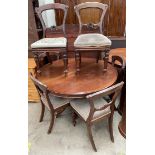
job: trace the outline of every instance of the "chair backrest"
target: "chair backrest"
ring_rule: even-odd
[[[63,29],[62,30],[63,32],[66,37],[65,27],[65,23],[67,15],[68,7],[68,6],[63,4],[57,3],[52,3],[50,4],[46,4],[39,7],[36,7],[35,10],[41,22],[43,30],[43,37],[45,37],[46,33],[46,28],[47,28],[44,21],[42,14],[42,12],[46,11],[47,10],[62,10],[64,11],[64,15],[62,25],[53,27],[50,28],[53,30]]]
[[[118,74],[117,82],[119,82],[124,81],[126,69],[126,64],[123,58],[120,56],[113,55],[112,58],[111,62],[113,66],[117,68]]]
[[[103,32],[103,20],[108,7],[108,5],[106,4],[101,3],[97,2],[84,2],[86,3],[77,4],[79,5],[74,6],[75,11],[79,21],[79,34],[81,34],[82,28],[84,26],[90,27],[93,28],[99,27],[101,35]],[[99,22],[95,24],[96,23],[89,23],[85,24],[87,23],[82,23],[80,14],[80,10],[84,9],[88,9],[86,8],[97,8],[103,11],[102,12],[102,13],[100,17],[100,21]]]
[[[90,111],[88,119],[88,121],[91,121],[93,118],[95,112],[100,111],[100,112],[104,110],[108,107],[110,106],[111,111],[113,114],[114,110],[114,104],[116,100],[117,97],[121,91],[121,90],[123,86],[124,82],[123,81],[119,83],[112,86],[108,88],[92,94],[86,96],[87,100],[88,99],[90,106]],[[102,107],[99,108],[95,107],[94,100],[95,99],[99,98],[100,97],[104,97],[108,95],[112,95],[112,98],[110,102],[107,103],[109,104],[106,104]]]
[[[114,55],[112,56],[112,64],[113,66],[118,64],[115,64],[116,61],[118,61],[120,63],[120,66],[123,69],[125,68],[126,64],[123,58],[121,56]],[[119,65],[118,65],[119,66]]]
[[[53,109],[53,106],[49,98],[49,95],[50,91],[49,91],[47,86],[42,83],[33,76],[31,72],[30,75],[30,77],[34,84],[37,90],[39,95],[42,102],[49,110]]]

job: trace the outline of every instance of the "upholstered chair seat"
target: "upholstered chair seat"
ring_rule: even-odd
[[[59,37],[57,38],[44,38],[37,41],[31,44],[31,48],[43,48],[58,47],[66,47],[67,43],[67,39],[64,37]]]
[[[77,47],[86,47],[84,48],[89,47],[100,47],[107,46],[111,46],[111,40],[109,39],[105,36],[101,34],[95,33],[90,33],[88,34],[82,34],[78,36],[74,43],[74,46]]]
[[[121,92],[124,82],[121,82],[105,89],[99,91],[92,94],[89,94],[82,99],[74,99],[70,101],[70,105],[73,110],[73,123],[74,127],[76,124],[76,120],[78,117],[82,119],[86,124],[89,138],[94,151],[97,151],[93,138],[92,134],[91,127],[93,124],[106,118],[108,118],[108,122],[110,135],[111,141],[114,142],[113,131],[113,122],[114,106],[116,99]]]
[[[86,121],[89,115],[90,110],[90,106],[89,102],[85,99],[73,99],[75,100],[71,100],[70,103],[71,107],[76,111],[77,111],[82,118]],[[110,106],[109,106],[104,110],[100,111],[96,111],[94,114],[93,119],[95,119],[111,113]],[[97,98],[99,99],[94,100],[94,104],[96,108],[100,108],[104,106],[106,104],[108,104],[108,102],[102,98]]]
[[[41,103],[41,111],[40,120],[38,121],[42,122],[43,120],[45,110],[45,106],[49,111],[51,116],[50,125],[48,130],[48,134],[50,134],[54,125],[55,119],[58,115],[64,111],[69,105],[69,100],[64,98],[58,97],[57,97],[53,94],[52,93],[45,84],[44,84],[33,76],[31,72],[30,75],[30,77],[34,84],[39,94]]]
[[[61,98],[62,97],[57,97],[51,94],[49,94],[49,98],[52,104],[54,109],[56,109],[63,106],[67,105],[69,103],[69,99]],[[42,94],[41,99],[44,104],[47,104],[47,100],[46,99]]]

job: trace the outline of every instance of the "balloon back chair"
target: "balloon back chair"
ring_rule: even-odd
[[[93,124],[106,118],[108,118],[109,126],[109,130],[112,143],[113,141],[114,143],[113,130],[113,120],[114,108],[114,104],[118,95],[119,95],[123,86],[124,82],[121,82],[108,88],[92,94],[88,95],[87,95],[85,99],[74,99],[70,101],[70,104],[74,112],[73,113],[73,123],[75,127],[77,115],[78,116],[86,123],[86,124],[90,141],[94,151],[97,151],[93,138],[92,134],[91,127]],[[111,100],[108,102],[103,98],[106,96],[108,95],[113,95]]]
[[[42,6],[35,8],[35,10],[41,22],[43,31],[43,38],[31,44],[32,54],[33,52],[34,56],[37,66],[37,72],[40,73],[40,65],[39,61],[42,56],[45,55],[49,58],[49,53],[58,54],[58,55],[62,54],[63,55],[64,67],[65,68],[64,70],[65,76],[67,73],[68,58],[67,53],[67,42],[65,30],[65,24],[68,8],[68,6],[63,4],[57,3],[52,3],[50,4],[42,5]],[[62,25],[57,26],[53,26],[51,27],[51,31],[55,31],[62,30],[62,36],[58,35],[58,37],[50,38],[46,38],[46,31],[48,27],[46,25],[43,16],[43,12],[47,11],[48,10],[61,10],[65,13],[64,14]]]
[[[42,83],[35,78],[32,74],[33,73],[30,73],[30,77],[34,84],[39,94],[41,103],[41,107],[42,107],[41,111],[40,120],[38,121],[42,122],[43,120],[44,115],[45,107],[50,111],[51,117],[50,125],[48,130],[48,134],[50,134],[53,127],[56,116],[61,113],[65,110],[65,108],[69,106],[69,101],[66,99],[59,97],[54,96],[51,91],[48,90],[47,86]]]
[[[74,8],[79,21],[79,34],[74,43],[75,54],[76,66],[76,70],[77,72],[80,71],[81,61],[81,53],[84,51],[92,51],[100,54],[102,52],[104,56],[104,66],[103,71],[105,71],[107,70],[107,66],[109,55],[110,48],[111,44],[111,40],[105,36],[103,34],[103,23],[104,17],[108,7],[108,5],[106,4],[101,3],[97,2],[84,2],[86,3],[81,3],[75,6]],[[82,13],[80,11],[84,9],[89,9],[91,8],[97,8],[101,10],[102,12],[100,17],[100,21],[97,23],[83,23],[81,19],[81,17]],[[96,29],[99,28],[99,33],[92,33],[82,34],[82,29],[84,26],[88,28]],[[97,57],[97,63],[99,59]]]

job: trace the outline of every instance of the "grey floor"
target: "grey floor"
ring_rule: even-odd
[[[106,120],[102,122],[97,123],[96,125],[92,126],[93,135],[95,143],[97,148],[97,152],[94,152],[89,141],[85,124],[82,120],[78,119],[76,127],[72,126],[71,109],[65,111],[56,119],[54,127],[52,133],[48,136],[47,132],[49,125],[50,116],[48,111],[46,110],[45,112],[44,121],[40,123],[38,122],[40,114],[40,104],[36,103],[29,103],[28,106],[28,112],[29,116],[28,121],[28,139],[30,146],[31,144],[29,155],[125,155],[126,149],[126,143],[125,139],[121,136],[118,130],[118,124],[120,120],[120,115],[116,112],[115,111],[114,118],[114,122],[113,126],[114,130],[114,136],[115,142],[113,143],[111,142],[108,129],[108,124]]]

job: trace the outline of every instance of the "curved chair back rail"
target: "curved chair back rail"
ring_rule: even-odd
[[[54,109],[52,104],[49,98],[49,95],[50,91],[49,91],[47,86],[42,83],[34,77],[33,77],[32,73],[30,73],[30,77],[34,84],[37,90],[40,97],[40,98],[44,98],[47,102],[43,102],[43,103],[49,110],[53,110]]]
[[[65,110],[65,108],[69,106],[69,101],[66,99],[57,97],[52,94],[54,93],[52,93],[48,90],[47,86],[43,84],[32,75],[32,73],[30,73],[30,77],[34,83],[36,87],[40,97],[41,104],[42,110],[41,108],[40,122],[44,121],[43,120],[45,109],[46,106],[50,112],[51,116],[50,125],[48,130],[48,134],[51,133],[55,120],[56,116],[61,113]]]
[[[77,115],[81,118],[83,119],[86,124],[89,138],[94,151],[97,151],[93,138],[91,128],[92,124],[106,118],[108,118],[109,129],[111,141],[114,142],[113,131],[113,120],[114,108],[114,104],[118,95],[119,95],[123,86],[124,82],[120,82],[120,83],[114,85],[110,87],[97,92],[86,96],[86,99],[80,100],[81,101],[76,100],[72,100],[70,103],[71,106],[74,111],[73,116],[73,123],[74,127],[76,125],[76,121]],[[106,97],[108,98],[111,94],[112,97],[113,98],[108,101],[105,100],[107,100]]]
[[[93,117],[95,112],[98,111],[102,111],[106,109],[106,108],[110,106],[111,111],[112,115],[114,111],[114,104],[116,100],[117,97],[121,91],[121,90],[123,86],[124,82],[123,81],[119,83],[112,86],[108,88],[92,94],[86,96],[86,98],[87,98],[90,105],[90,111],[89,116],[87,120],[87,121],[91,123],[92,119],[94,122]],[[93,100],[101,97],[110,96],[108,95],[112,95],[112,100],[106,104],[102,107],[98,108],[96,108],[94,103]]]
[[[114,54],[111,58],[111,62],[113,66],[117,68],[118,75],[117,82],[125,81],[124,80],[125,76],[126,64],[125,59],[124,61],[123,57],[115,55]]]
[[[55,26],[55,29],[62,29],[65,36],[66,36],[65,28],[65,24],[68,10],[69,7],[67,5],[58,3],[51,3],[53,4],[48,4],[38,7],[35,8],[35,10],[41,22],[43,29],[43,38],[45,37],[46,33],[46,26],[44,20],[42,16],[42,12],[46,11],[47,10],[53,10],[60,9],[64,11],[64,15],[62,25],[58,26]]]
[[[106,4],[101,3],[97,2],[86,2],[84,3],[79,4],[75,6],[74,7],[75,11],[79,21],[79,34],[81,34],[82,28],[84,26],[89,26],[93,28],[94,27],[98,27],[100,28],[100,32],[102,35],[103,31],[102,28],[103,30],[102,24],[103,26],[103,20],[106,12],[108,8],[108,5]],[[90,23],[86,24],[82,23],[80,14],[80,10],[84,9],[88,9],[86,8],[97,8],[101,10],[102,10],[102,12],[99,23],[95,24],[94,23]]]
[[[114,66],[116,61],[118,61],[120,64],[122,69],[124,69],[126,65],[126,63],[123,58],[123,57],[115,55],[113,55],[112,58],[112,65]],[[116,63],[116,65],[117,65],[117,64]]]

